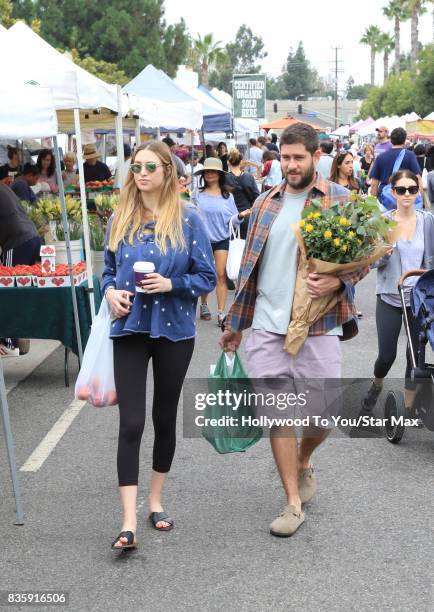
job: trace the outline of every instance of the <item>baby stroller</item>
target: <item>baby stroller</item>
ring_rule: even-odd
[[[426,428],[434,432],[434,364],[425,363],[426,346],[427,342],[434,349],[434,269],[429,271],[416,269],[407,272],[401,276],[398,287],[403,311],[404,324],[407,336],[412,365],[411,378],[416,384],[416,392],[413,405]],[[387,394],[384,410],[386,438],[392,443],[398,443],[402,438],[405,428],[404,420],[408,417],[404,401],[404,394],[400,391],[391,391]],[[419,350],[416,355],[412,342],[405,305],[404,288],[405,279],[412,276],[420,276],[411,293],[411,307],[413,315],[418,318],[421,328],[419,336]]]

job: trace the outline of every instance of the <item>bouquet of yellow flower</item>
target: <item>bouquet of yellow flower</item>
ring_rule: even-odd
[[[375,197],[352,195],[347,203],[336,203],[325,209],[319,201],[312,201],[311,205],[303,210],[302,219],[292,227],[300,248],[300,254],[291,317],[285,343],[285,350],[292,355],[296,355],[308,335],[309,327],[334,307],[339,299],[339,292],[319,298],[312,298],[308,296],[306,283],[309,273],[340,275],[349,273],[365,267],[382,257],[396,240],[397,235],[396,222],[383,217]]]

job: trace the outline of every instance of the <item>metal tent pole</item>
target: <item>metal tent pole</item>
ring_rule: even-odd
[[[121,88],[118,84],[117,89],[117,94],[118,112],[115,119],[116,135],[117,157],[117,174],[119,186],[120,190],[124,185],[125,177],[124,173],[125,169],[125,165],[123,136],[122,117],[122,97]]]
[[[77,162],[79,177],[80,194],[82,215],[85,253],[86,257],[86,265],[88,280],[88,290],[92,323],[96,314],[93,278],[93,273],[91,257],[90,235],[87,208],[83,163],[82,149],[81,128],[79,109],[74,109],[74,123],[76,136],[77,150]]]
[[[12,484],[16,507],[16,520],[14,524],[19,525],[23,525],[24,521],[22,501],[18,477],[14,447],[13,437],[10,424],[9,412],[6,393],[2,362],[0,357],[0,409],[2,418],[4,434],[6,443],[7,454],[11,477]]]
[[[62,178],[59,152],[58,147],[57,136],[53,136],[54,148],[54,153],[57,178],[59,189],[59,194],[62,211],[62,220],[65,237],[67,253],[67,257],[71,287],[71,291],[75,324],[80,365],[81,365],[83,356],[81,337],[79,318],[75,288],[71,253],[70,238],[67,214],[65,199],[64,188]]]
[[[135,133],[136,149],[141,143],[140,122],[140,119],[139,116],[136,120]]]

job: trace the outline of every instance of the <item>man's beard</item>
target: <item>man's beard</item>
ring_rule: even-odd
[[[299,175],[292,175],[289,173],[286,174],[287,181],[291,187],[298,190],[302,190],[311,184],[314,178],[315,174],[315,165],[312,163],[311,167],[303,174]],[[298,177],[299,179],[298,181],[288,180],[290,175],[292,179],[293,178]]]

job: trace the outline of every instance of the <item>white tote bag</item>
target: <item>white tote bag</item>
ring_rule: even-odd
[[[229,249],[226,267],[226,272],[229,279],[233,281],[237,281],[241,264],[242,257],[245,245],[245,240],[240,238],[240,227],[238,226],[235,231],[231,220],[229,225],[230,235]]]
[[[80,371],[75,386],[75,398],[86,401],[96,407],[111,406],[117,404],[117,398],[114,379],[113,350],[113,341],[109,338],[111,321],[109,305],[104,297],[101,304],[100,309],[93,323],[90,335],[86,346]]]

